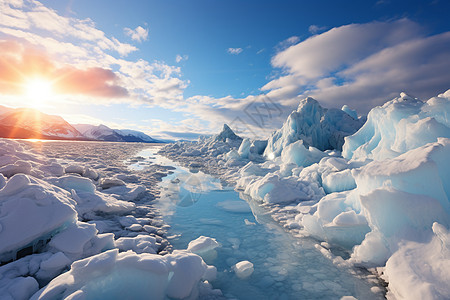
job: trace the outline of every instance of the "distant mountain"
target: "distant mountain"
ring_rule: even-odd
[[[133,130],[125,129],[116,129],[115,132],[122,136],[123,140],[124,139],[128,142],[139,142],[156,143],[161,141],[154,139],[151,137],[142,132]]]
[[[120,135],[112,129],[104,125],[98,125],[98,126],[87,124],[74,124],[73,126],[87,138],[90,139],[95,140],[115,142],[122,142],[123,140],[121,135]]]
[[[20,108],[14,109],[2,106],[0,106],[0,137],[17,138],[40,138],[47,139],[51,138],[62,139],[84,139],[83,135],[61,117],[52,115],[45,114],[37,110],[29,108]]]
[[[123,130],[112,129],[104,125],[96,125],[82,124],[72,125],[65,121],[62,117],[58,116],[45,114],[35,109],[27,108],[11,108],[0,105],[0,137],[5,138],[36,139],[94,140],[99,141],[122,142],[135,142],[158,143],[162,141],[154,139],[140,131],[130,130],[123,129]]]
[[[117,129],[112,129],[104,125],[98,125],[98,126],[87,124],[77,124],[72,125],[87,138],[96,140],[118,142],[137,142],[156,143],[161,142],[139,131],[124,129],[121,130]]]

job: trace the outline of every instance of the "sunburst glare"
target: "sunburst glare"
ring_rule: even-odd
[[[25,90],[25,93],[27,97],[28,103],[30,106],[37,107],[41,106],[53,96],[52,85],[51,81],[41,78],[34,78],[26,82],[24,86]]]

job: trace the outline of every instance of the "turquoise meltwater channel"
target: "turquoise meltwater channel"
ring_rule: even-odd
[[[167,158],[157,155],[158,148],[154,147],[142,151],[137,155],[142,158],[139,162],[130,166],[131,169],[145,171],[145,166],[151,163],[174,167],[173,173],[164,178],[161,184],[162,192],[157,204],[167,224],[171,226],[169,233],[169,239],[175,249],[186,249],[190,241],[202,236],[214,238],[221,244],[214,254],[204,258],[205,262],[216,267],[218,272],[216,280],[211,282],[214,288],[221,289],[225,298],[230,299],[339,299],[345,296],[352,296],[358,299],[384,299],[382,293],[373,293],[374,289],[378,291],[384,289],[373,275],[357,275],[352,268],[336,266],[315,247],[319,242],[311,238],[298,238],[287,232],[271,218],[264,208],[237,192],[231,187],[223,186],[218,179],[197,170],[190,170]],[[254,269],[253,273],[247,279],[241,279],[234,273],[233,265],[244,260],[252,262]]]

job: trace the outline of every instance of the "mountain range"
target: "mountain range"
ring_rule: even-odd
[[[34,139],[71,140],[106,141],[113,142],[134,142],[157,143],[162,141],[154,139],[143,132],[125,129],[112,129],[104,125],[77,124],[72,125],[59,116],[45,114],[35,109],[29,108],[11,108],[0,105],[0,137],[5,138]]]

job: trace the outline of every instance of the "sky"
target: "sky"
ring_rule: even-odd
[[[225,122],[242,135],[254,138],[266,138],[273,130],[277,129],[303,98],[311,96],[326,108],[340,108],[345,104],[363,114],[404,92],[424,100],[450,89],[450,2],[441,0],[425,1],[394,1],[390,0],[358,1],[305,1],[169,0],[165,1],[71,0],[48,1],[0,0],[0,105],[15,107],[32,107],[48,114],[60,115],[71,123],[104,124],[112,128],[140,130],[155,138],[170,139],[194,139],[200,135],[218,133]]]

